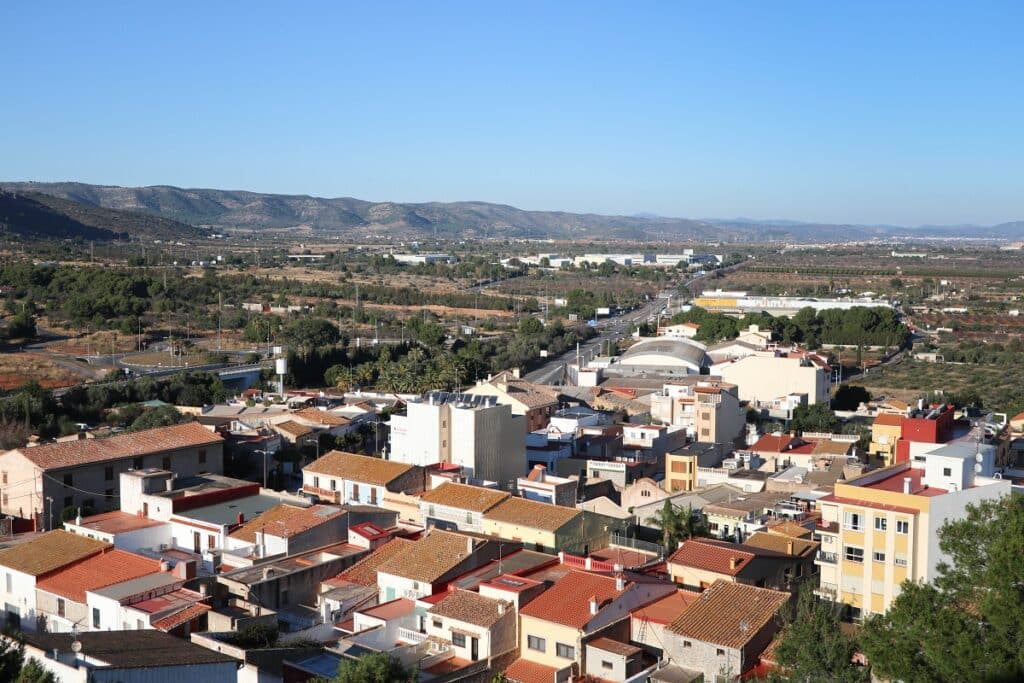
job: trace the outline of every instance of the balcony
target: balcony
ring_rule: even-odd
[[[397,639],[401,642],[414,645],[418,645],[427,639],[427,635],[416,630],[408,628],[400,627],[397,632]]]
[[[838,560],[837,553],[832,552],[818,551],[815,558],[815,563],[818,564],[822,563],[831,564],[836,564]]]
[[[336,504],[340,503],[340,491],[333,491],[309,485],[303,485],[302,490],[307,493],[315,495],[321,499],[324,502]]]

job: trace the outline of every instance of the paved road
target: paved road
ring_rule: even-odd
[[[658,298],[650,301],[637,309],[604,319],[598,320],[598,335],[580,346],[579,354],[586,360],[600,353],[601,345],[607,341],[616,342],[632,333],[635,326],[654,317],[666,306],[665,299]],[[575,362],[577,351],[574,349],[564,354],[550,359],[542,366],[526,374],[525,378],[532,382],[551,385],[564,383],[566,364]],[[703,280],[709,279],[710,274],[687,279],[683,284],[688,288]],[[724,273],[740,268],[743,262],[719,270]]]

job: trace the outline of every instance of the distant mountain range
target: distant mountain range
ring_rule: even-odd
[[[31,239],[72,239],[103,240],[126,239],[131,235],[165,239],[177,239],[203,236],[206,230],[148,213],[117,210],[37,192],[9,192],[0,190],[0,232]]]
[[[528,211],[505,205],[482,202],[422,203],[373,202],[346,197],[332,198],[162,186],[131,188],[72,183],[3,182],[0,189],[15,192],[83,223],[89,228],[149,235],[161,230],[187,237],[196,235],[199,228],[217,231],[323,235],[415,237],[601,239],[761,242],[770,241],[847,241],[897,237],[970,237],[1008,239],[1024,239],[1024,221],[987,227],[967,226],[929,226],[917,228],[806,223],[785,220],[727,219],[693,220],[652,215],[614,216],[548,211]],[[88,210],[108,209],[117,212],[107,218],[156,216],[169,222],[149,225],[106,224]],[[58,198],[45,201],[40,194]]]

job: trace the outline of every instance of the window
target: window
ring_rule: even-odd
[[[909,521],[905,520],[896,520],[896,532],[899,534],[909,534]]]
[[[209,550],[214,550],[216,547],[216,536],[212,534],[208,536],[208,541],[207,545]]]
[[[336,491],[336,489],[337,483],[335,479],[331,479],[329,483],[331,492],[332,491]]]
[[[945,467],[947,468],[943,468],[943,476],[947,477],[951,476],[951,468]]]
[[[413,589],[417,591],[420,589],[420,585],[418,581],[413,581]]]
[[[0,477],[2,477],[2,484],[6,485],[7,483],[8,485],[8,475],[6,471],[2,471],[4,472],[0,473]]]
[[[92,610],[92,625],[94,629],[100,628],[100,610],[94,607]]]
[[[105,481],[112,481],[113,477],[114,471],[112,466],[108,466],[104,468],[104,477]]]
[[[531,635],[528,635],[527,644],[528,648],[540,652],[546,652],[546,639]]]
[[[885,553],[876,551],[873,551],[873,561],[880,562],[884,563],[886,559]]]
[[[725,652],[724,649],[718,648],[716,651],[717,656],[721,657],[725,656]]]
[[[874,527],[876,531],[883,531],[883,532],[887,530],[887,517],[877,516],[874,519]]]
[[[73,486],[73,475],[69,473],[63,475],[63,482],[65,486]]]
[[[360,494],[359,484],[353,482],[352,489],[352,498],[358,501]]]
[[[467,524],[471,524],[473,523],[473,519],[472,512],[467,512],[466,515],[466,522]]]
[[[319,478],[318,476],[314,476],[313,479],[313,487],[319,489],[320,487],[320,483]]]
[[[556,643],[556,655],[561,658],[568,659],[575,659],[575,647],[561,643]]]
[[[201,464],[205,464],[207,459],[207,449],[199,449],[198,454],[198,462]]]
[[[684,640],[683,645],[684,648],[691,648],[692,646],[692,642],[687,640]]]
[[[60,617],[64,617],[66,613],[66,606],[64,598],[57,598],[57,615]]]
[[[641,497],[650,497],[650,491],[648,490],[642,490],[641,493]]]
[[[136,622],[136,630],[143,630],[144,628],[144,624],[142,619],[137,619]]]
[[[675,473],[685,473],[687,469],[684,469],[684,463],[677,461],[673,461],[671,465],[671,471]]]
[[[452,632],[452,642],[454,646],[459,647],[466,647],[466,637],[463,633]]]
[[[611,662],[603,660],[602,659],[601,664],[602,669],[609,670],[613,669],[613,665],[612,662]]]
[[[435,514],[435,509],[434,505],[430,504],[432,505],[428,505],[428,516],[434,516]]]
[[[171,470],[171,459],[168,455],[162,458],[162,462],[161,466],[163,470]]]
[[[143,469],[143,458],[139,457],[133,458],[133,469]]]
[[[899,567],[907,567],[907,560],[906,556],[904,556],[897,554],[894,558],[894,564]]]
[[[442,628],[442,621],[439,619],[432,619],[432,624],[434,628]]]
[[[863,531],[863,515],[859,513],[849,512],[844,512],[844,528],[848,530],[857,531]]]
[[[707,428],[702,428],[701,431],[701,436],[704,437],[709,437],[710,435],[710,430]]]
[[[844,551],[844,557],[846,560],[859,563],[863,562],[864,553],[863,548],[852,546],[845,546]]]

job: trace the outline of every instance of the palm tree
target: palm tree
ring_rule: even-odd
[[[646,520],[662,530],[663,538],[663,543],[666,553],[673,551],[681,540],[685,540],[704,535],[706,531],[706,523],[702,515],[693,511],[692,507],[688,506],[684,509],[674,506],[671,501],[666,499],[663,507],[652,517]]]
[[[352,390],[358,383],[355,372],[349,367],[342,368],[337,374],[335,381],[336,386],[345,390],[348,391]]]

